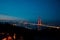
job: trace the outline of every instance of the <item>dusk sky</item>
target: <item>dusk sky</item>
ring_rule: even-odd
[[[0,0],[0,14],[12,16],[20,18],[26,19],[30,21],[36,21],[40,15],[42,21],[45,22],[49,22],[60,23],[60,0]]]

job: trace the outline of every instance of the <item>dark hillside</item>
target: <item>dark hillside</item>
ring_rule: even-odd
[[[5,23],[6,24],[0,23],[0,34],[2,32],[9,33],[13,35],[13,33],[16,33],[17,37],[18,40],[19,36],[24,36],[24,39],[31,40],[37,40],[35,39],[41,40],[45,40],[45,39],[47,40],[51,39],[49,40],[55,40],[60,39],[59,37],[60,35],[60,30],[56,29],[48,28],[41,30],[40,31],[27,29],[22,27],[15,26],[11,25],[13,24]],[[38,37],[39,38],[37,38],[37,37]],[[36,37],[36,38],[35,38],[35,37]],[[43,39],[43,38],[44,38],[44,39]]]

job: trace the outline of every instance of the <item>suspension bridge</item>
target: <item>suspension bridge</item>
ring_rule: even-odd
[[[11,21],[15,23],[12,23],[13,26],[23,26],[20,24],[23,24],[25,28],[32,29],[32,28],[27,26],[28,24],[33,26],[37,26],[38,28],[36,29],[40,30],[40,27],[44,26],[45,27],[53,28],[60,29],[60,27],[58,26],[52,26],[44,24],[42,24],[42,21],[39,16],[38,20],[36,25],[36,23],[31,23],[24,20],[18,20],[14,18],[9,18],[11,19],[4,17],[6,18],[0,18],[0,20],[4,20],[2,22],[6,21],[4,22],[10,22],[11,24]]]
[[[60,27],[58,26],[52,26],[44,24],[42,24],[42,22],[39,16],[37,23],[38,24],[32,23],[25,22],[22,24],[26,25],[30,24],[31,25],[39,27],[38,28],[39,31],[41,29],[39,28],[43,26],[46,27],[53,28],[60,29]],[[28,28],[28,25],[27,27],[28,29],[32,29],[33,28]]]

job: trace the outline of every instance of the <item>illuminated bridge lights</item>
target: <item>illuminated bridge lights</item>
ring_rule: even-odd
[[[19,26],[17,25],[22,26],[23,26],[29,29],[33,29],[27,26],[29,25],[34,26],[35,26],[39,27],[38,28],[39,31],[41,26],[52,28],[60,29],[60,27],[55,26],[51,26],[43,24],[42,23],[41,19],[40,18],[39,16],[37,23],[36,25],[36,23],[32,23],[25,21],[21,20],[23,21],[17,21],[18,22],[14,24],[14,23],[11,25],[15,26]],[[6,20],[5,23],[7,20],[8,20],[8,22],[9,24],[9,21],[10,20],[11,21],[16,20],[14,19],[4,19],[6,18],[2,19],[2,20]],[[15,22],[15,21],[14,21],[14,22]]]
[[[37,26],[39,31],[41,26],[52,28],[60,29],[60,27],[55,26],[51,26],[43,24],[42,25],[41,19],[38,19],[38,24],[32,23],[30,23],[26,21],[22,22],[22,24],[23,24],[25,28],[31,29],[33,28],[30,28],[27,26],[28,24],[33,26]],[[17,24],[13,24],[13,26],[17,26]],[[19,25],[21,24],[20,22]]]
[[[18,24],[13,24],[11,25],[16,26]]]

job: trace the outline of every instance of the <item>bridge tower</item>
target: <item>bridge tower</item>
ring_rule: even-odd
[[[38,32],[40,30],[41,22],[40,16],[38,19]]]

